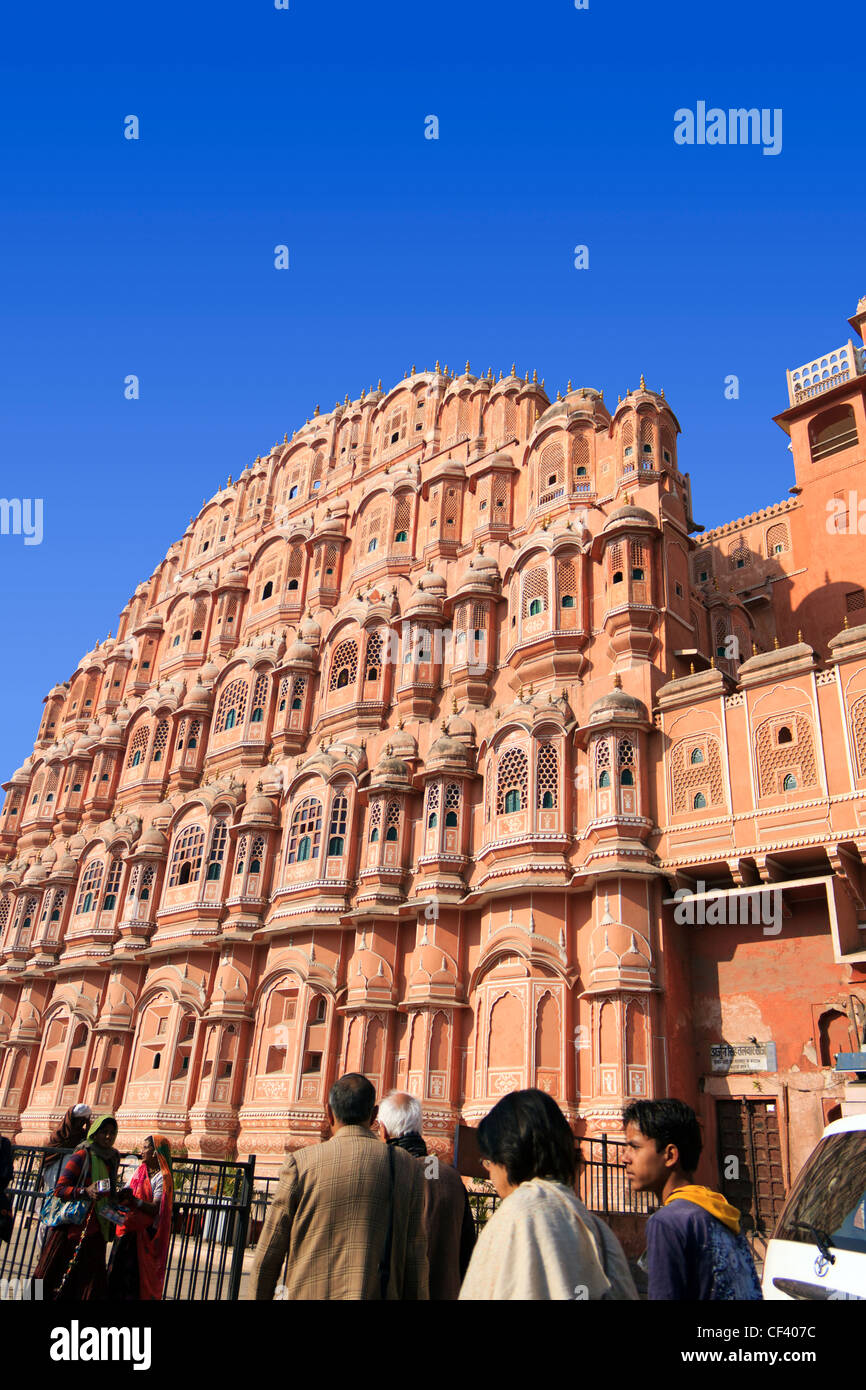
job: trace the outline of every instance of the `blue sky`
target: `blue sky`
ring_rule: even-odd
[[[286,12],[263,0],[207,5],[149,0],[148,6],[39,4],[5,17],[0,65],[0,304],[0,496],[44,498],[44,542],[0,535],[4,678],[0,684],[0,776],[7,777],[32,748],[45,692],[115,625],[119,610],[216,486],[309,416],[381,378],[387,386],[414,364],[537,369],[552,395],[566,384],[602,386],[609,402],[640,378],[664,388],[682,426],[679,463],[691,472],[696,518],[709,526],[781,499],[794,479],[785,438],[770,418],[786,406],[785,369],[840,344],[865,283],[861,5],[842,0],[825,13],[806,3],[644,4],[591,0],[587,12],[564,0],[527,4],[442,0],[434,6],[293,0]],[[770,158],[754,147],[680,147],[673,142],[675,109],[706,104],[783,109],[783,152]],[[291,270],[275,271],[273,247],[290,246]],[[573,269],[574,245],[590,247],[589,271]],[[140,400],[123,399],[126,374],[140,376]],[[123,139],[123,118],[139,115],[140,140]],[[727,374],[739,376],[740,400],[724,399]],[[440,118],[439,141],[423,138],[428,114]]]

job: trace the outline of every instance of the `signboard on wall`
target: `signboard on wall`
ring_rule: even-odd
[[[773,1072],[777,1071],[776,1045],[773,1041],[762,1043],[726,1043],[710,1046],[712,1072],[726,1074],[761,1072]]]

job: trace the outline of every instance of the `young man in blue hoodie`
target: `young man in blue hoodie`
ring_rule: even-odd
[[[648,1295],[650,1300],[702,1301],[707,1300],[760,1300],[762,1295],[749,1247],[740,1232],[740,1214],[721,1194],[692,1182],[703,1145],[697,1115],[687,1104],[673,1098],[632,1102],[622,1114],[626,1132],[625,1169],[634,1190],[654,1192],[661,1205],[647,1222]]]

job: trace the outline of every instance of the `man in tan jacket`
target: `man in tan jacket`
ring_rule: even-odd
[[[424,1176],[420,1165],[404,1151],[378,1142],[371,1130],[377,1115],[374,1088],[364,1075],[348,1073],[331,1086],[327,1108],[333,1136],[327,1143],[298,1150],[288,1156],[257,1247],[246,1299],[271,1300],[281,1279],[286,1254],[285,1297],[290,1300],[415,1300],[428,1298],[428,1272],[424,1218]]]

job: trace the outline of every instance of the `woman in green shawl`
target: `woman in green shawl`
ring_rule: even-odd
[[[116,1191],[119,1155],[114,1147],[118,1125],[112,1115],[103,1115],[95,1119],[83,1144],[68,1158],[54,1190],[54,1195],[65,1203],[83,1199],[89,1203],[82,1224],[64,1223],[51,1228],[33,1277],[42,1281],[42,1296],[47,1300],[76,1301],[107,1298],[106,1248],[113,1235],[113,1226],[103,1213],[111,1204]]]

